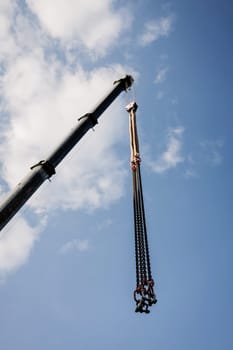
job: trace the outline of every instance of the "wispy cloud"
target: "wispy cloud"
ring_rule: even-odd
[[[201,175],[203,167],[207,166],[212,168],[217,167],[221,165],[223,161],[222,149],[224,145],[223,139],[218,139],[216,140],[206,140],[199,143],[199,146],[195,152],[196,153],[190,154],[187,158],[187,167],[184,174],[186,178],[199,178]]]
[[[166,79],[167,73],[169,69],[168,67],[161,67],[163,68],[159,68],[156,73],[156,76],[154,82],[155,84],[159,84],[163,83]]]
[[[164,91],[160,90],[156,93],[156,98],[157,100],[161,100],[164,96]]]
[[[108,219],[110,218],[106,219],[98,224],[97,226],[97,230],[100,231],[106,230],[106,229],[110,228],[113,223],[112,219]]]
[[[184,176],[186,179],[190,179],[199,178],[199,175],[196,168],[196,163],[192,155],[193,154],[189,154],[186,158],[186,162],[187,168],[185,169]]]
[[[180,126],[169,130],[167,137],[167,142],[165,151],[156,159],[158,160],[152,160],[148,161],[148,164],[153,171],[160,174],[165,172],[177,166],[185,160],[184,156],[182,154],[182,138],[184,130],[184,128]]]
[[[146,23],[145,22],[144,31],[139,38],[139,42],[142,46],[146,46],[159,39],[163,37],[168,37],[171,32],[173,28],[174,19],[175,19],[174,15],[168,15],[168,16],[153,20]]]
[[[224,144],[225,143],[221,140],[220,139],[216,140],[206,140],[201,142],[200,145],[203,151],[203,155],[206,159],[206,160],[211,166],[215,167],[221,165],[221,164],[223,160],[222,152],[221,151]]]
[[[199,176],[197,172],[194,168],[188,168],[186,169],[184,174],[185,178],[189,179],[192,178],[198,178]]]
[[[83,240],[79,239],[75,239],[67,242],[60,248],[59,253],[62,254],[67,254],[73,252],[84,252],[88,250],[89,250],[90,246],[89,241],[86,239]]]

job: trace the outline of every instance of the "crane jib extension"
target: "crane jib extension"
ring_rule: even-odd
[[[135,248],[136,272],[136,288],[134,292],[134,299],[136,303],[136,312],[144,313],[150,313],[149,307],[157,302],[156,296],[154,292],[154,281],[152,277],[148,242],[144,206],[140,166],[141,160],[139,150],[139,145],[136,121],[136,114],[137,106],[136,102],[132,102],[125,108],[129,114],[129,126],[130,140],[131,158],[130,160],[131,164],[133,188],[133,198],[134,220]]]

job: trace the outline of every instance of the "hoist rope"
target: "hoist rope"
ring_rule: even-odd
[[[152,277],[150,260],[149,247],[147,233],[143,195],[140,167],[141,158],[140,157],[138,136],[137,132],[136,117],[137,104],[132,101],[126,108],[129,114],[129,122],[130,144],[131,155],[130,159],[131,163],[132,177],[133,202],[134,216],[134,226],[135,248],[136,276],[136,288],[134,292],[134,299],[136,303],[136,312],[141,312],[149,313],[149,307],[157,302],[153,287],[154,287],[154,281]]]

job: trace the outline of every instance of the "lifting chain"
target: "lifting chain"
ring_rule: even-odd
[[[130,160],[131,164],[133,188],[133,197],[134,219],[135,250],[136,272],[136,288],[134,291],[134,299],[136,303],[136,307],[135,312],[146,313],[150,313],[149,307],[157,302],[156,296],[154,292],[154,281],[152,277],[151,270],[149,250],[146,225],[143,195],[140,168],[140,164],[141,160],[139,150],[139,145],[136,122],[136,115],[137,105],[135,101],[126,106],[126,109],[129,114],[129,122],[130,144],[131,156]]]

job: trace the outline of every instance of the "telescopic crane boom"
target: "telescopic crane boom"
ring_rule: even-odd
[[[0,232],[10,220],[45,181],[55,174],[55,170],[58,165],[86,133],[89,129],[94,127],[98,123],[98,119],[101,115],[111,104],[122,91],[127,91],[133,83],[133,77],[127,74],[125,77],[115,82],[113,88],[93,110],[79,118],[79,123],[47,159],[43,160],[32,166],[29,173],[16,187],[0,205]],[[136,288],[134,292],[134,299],[136,303],[136,312],[145,313],[150,313],[149,307],[157,302],[156,296],[153,289],[154,283],[151,272],[150,260],[146,226],[140,167],[140,161],[139,146],[136,122],[136,115],[137,105],[134,101],[126,107],[129,114],[130,137],[131,155],[131,163],[133,186],[134,220],[135,244],[136,270]]]
[[[77,126],[48,158],[39,162],[31,167],[31,171],[29,173],[17,186],[0,205],[0,229],[1,231],[10,220],[36,191],[42,184],[46,180],[55,174],[55,169],[57,166],[86,133],[89,129],[94,127],[98,123],[98,119],[101,115],[111,104],[118,96],[123,91],[127,91],[131,86],[133,82],[132,76],[126,75],[125,77],[115,82],[114,81],[114,86],[111,90],[95,108],[90,112],[81,117]]]

